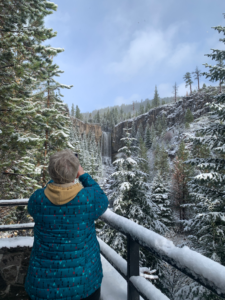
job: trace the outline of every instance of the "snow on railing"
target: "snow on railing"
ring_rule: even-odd
[[[30,199],[15,199],[11,200],[0,200],[0,206],[15,206],[26,205],[28,204],[28,200]]]
[[[140,295],[147,300],[166,300],[168,298],[158,290],[148,281],[139,275],[139,245],[147,249],[158,258],[166,262],[216,294],[225,299],[225,267],[214,261],[196,252],[191,250],[187,247],[179,248],[174,245],[173,242],[146,228],[124,217],[117,215],[109,209],[99,218],[109,225],[127,236],[127,262],[106,244],[98,238],[101,253],[128,282],[128,290],[127,299],[132,300],[138,300]],[[27,224],[9,225],[0,225],[0,231],[30,229],[34,227],[35,223],[25,223]],[[0,206],[11,205],[26,205],[29,199],[17,199],[15,200],[0,200]]]
[[[101,253],[120,274],[126,280],[131,284],[132,284],[132,287],[136,289],[141,296],[145,299],[152,300],[169,300],[165,295],[152,284],[147,280],[144,278],[140,276],[130,276],[132,277],[127,276],[128,262],[124,259],[114,250],[99,238],[97,238],[100,246],[100,251]],[[127,299],[133,299],[131,294],[131,297]],[[139,258],[138,260],[138,265],[139,263]]]
[[[146,248],[153,254],[160,259],[162,259],[194,280],[220,296],[220,297],[225,298],[225,267],[218,263],[192,250],[187,247],[179,248],[174,245],[173,242],[154,232],[141,226],[126,218],[113,213],[109,208],[100,218],[100,219],[112,227],[129,237],[138,244]]]
[[[35,224],[36,223],[25,223],[23,224],[4,225],[0,225],[0,231],[18,230],[22,230],[24,229],[28,230],[29,229],[33,229],[33,228]]]

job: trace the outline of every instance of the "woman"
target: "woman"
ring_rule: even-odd
[[[28,206],[28,210],[30,214],[34,219],[35,224],[34,231],[34,242],[31,254],[27,277],[25,283],[25,288],[31,300],[61,299],[66,300],[78,299],[97,300],[100,296],[100,288],[103,276],[100,255],[100,248],[96,236],[94,220],[97,220],[106,210],[108,206],[108,201],[107,197],[99,186],[83,169],[80,165],[78,159],[71,150],[66,149],[51,156],[48,169],[50,177],[52,178],[44,188],[36,190],[29,199]],[[79,183],[74,184],[75,178],[79,178],[82,185]]]

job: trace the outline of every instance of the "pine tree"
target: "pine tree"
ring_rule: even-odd
[[[210,54],[206,54],[206,56],[211,58],[211,59],[216,61],[218,62],[216,66],[208,65],[206,62],[205,67],[209,68],[209,72],[204,72],[201,74],[207,77],[205,78],[209,78],[210,81],[219,81],[220,83],[220,93],[221,91],[221,85],[224,81],[225,77],[224,63],[223,62],[225,58],[224,55],[224,50],[212,49],[212,53]],[[225,27],[220,26],[211,27],[219,32],[217,33],[223,32],[224,34]],[[220,41],[224,43],[225,42],[224,39],[220,39]]]
[[[80,110],[77,104],[76,106],[75,113],[75,117],[78,119],[82,120],[82,118]]]
[[[175,103],[176,103],[178,92],[178,86],[176,82],[175,81],[175,85],[173,87],[173,91]]]
[[[168,176],[169,168],[168,159],[168,155],[165,149],[162,145],[160,147],[158,143],[156,146],[155,153],[155,158],[154,169],[159,172],[162,177],[166,178]]]
[[[142,99],[140,104],[139,111],[139,115],[145,114],[144,113],[145,111],[144,106],[142,102],[144,101]]]
[[[165,124],[163,124],[164,119],[163,121],[162,118],[160,116],[156,119],[155,126],[155,130],[157,134],[157,136],[158,136],[160,137],[162,133],[165,126]]]
[[[147,153],[147,149],[145,145],[145,143],[142,137],[140,138],[139,149],[140,147],[139,154],[139,164],[140,170],[147,174],[149,173],[149,169]]]
[[[190,72],[186,72],[186,73],[183,78],[185,82],[185,87],[188,87],[189,85],[190,89],[190,95],[192,93],[192,89],[191,86],[193,82],[191,78],[191,73]]]
[[[152,104],[153,107],[158,107],[160,104],[160,100],[157,88],[157,86],[155,86],[154,99],[153,97]]]
[[[139,144],[140,142],[141,137],[143,140],[144,136],[144,131],[143,124],[141,123],[138,128],[137,131],[136,138],[138,142]]]
[[[190,196],[188,187],[188,183],[193,172],[193,168],[188,165],[183,163],[189,158],[189,153],[185,148],[185,143],[182,141],[179,146],[179,150],[178,151],[177,156],[174,161],[173,178],[173,182],[172,186],[173,194],[174,207],[178,210],[180,220],[183,220],[187,219],[187,209],[183,205],[189,202]],[[180,228],[181,230],[181,225]]]
[[[162,223],[157,220],[155,213],[158,208],[153,203],[150,207],[148,199],[148,184],[144,182],[147,175],[139,169],[137,161],[132,156],[133,151],[136,150],[136,146],[132,146],[133,138],[130,137],[130,129],[124,127],[124,136],[121,140],[124,142],[124,146],[118,150],[122,157],[113,162],[117,170],[109,177],[114,179],[112,184],[114,192],[110,196],[109,198],[114,197],[115,200],[113,206],[114,212],[135,222],[145,227],[161,233],[165,232],[166,228]],[[100,235],[101,238],[124,258],[126,258],[126,237],[120,233],[105,226]],[[140,251],[141,261],[141,265],[146,264],[147,256],[148,255],[147,251]],[[138,155],[136,159],[141,159]]]
[[[194,72],[191,73],[195,75],[195,78],[194,79],[198,81],[198,91],[200,88],[199,80],[202,74],[201,73],[199,69],[198,68],[197,66]]]
[[[15,11],[14,3],[4,0],[1,4],[2,8],[1,13],[0,53],[1,83],[0,103],[1,125],[1,139],[0,144],[1,152],[0,169],[1,173],[12,173],[15,175],[7,175],[1,190],[2,195],[6,194],[10,198],[27,198],[35,189],[39,188],[35,156],[35,152],[39,145],[43,144],[43,137],[40,136],[41,129],[40,122],[40,106],[36,105],[37,89],[41,96],[42,90],[40,86],[45,79],[48,66],[51,61],[51,57],[62,51],[49,46],[40,45],[44,41],[57,35],[52,30],[44,28],[44,17],[52,13],[57,8],[56,4],[45,1],[30,1],[29,5],[23,1],[18,1]]]
[[[185,115],[185,122],[189,123],[193,122],[194,118],[192,113],[190,109],[188,108]]]
[[[150,100],[148,99],[146,99],[145,113],[146,112],[148,112],[151,108]]]
[[[205,89],[206,88],[206,84],[204,82],[202,88]],[[203,74],[204,76],[204,73]]]
[[[168,227],[172,227],[172,212],[170,206],[170,194],[167,182],[166,182],[160,174],[160,172],[158,172],[156,176],[154,178],[152,185],[152,191],[151,198],[154,203],[159,207],[159,210],[157,214],[158,216],[158,220],[164,224]]]
[[[101,124],[99,123],[101,123],[99,110],[98,110],[96,115],[97,115],[96,119],[97,123]]]
[[[225,217],[224,184],[224,169],[225,165],[224,152],[224,139],[225,127],[224,123],[225,117],[225,110],[224,106],[225,100],[225,94],[223,93],[214,97],[214,102],[211,106],[211,111],[215,116],[215,121],[208,126],[202,129],[197,131],[198,135],[194,139],[194,144],[200,146],[204,145],[210,148],[210,152],[208,157],[190,159],[188,162],[195,166],[199,173],[190,183],[190,188],[192,192],[192,202],[197,204],[193,214],[194,216],[191,222],[187,224],[185,230],[191,231],[194,248],[201,252],[205,255],[225,265],[225,257],[224,252],[225,242],[224,238],[225,234]],[[217,66],[213,67],[207,64],[204,65],[210,69],[209,73],[202,73],[212,81],[223,80],[225,79],[225,73],[224,69]],[[212,54],[208,54],[206,55],[216,61],[218,61],[224,57],[224,50],[220,50],[214,49]],[[225,27],[219,26],[212,28],[216,29],[219,33],[225,31]],[[222,38],[221,41],[225,42]]]
[[[156,133],[154,123],[151,125],[150,133],[151,137],[151,148],[155,148],[153,147],[156,146]]]
[[[71,117],[75,117],[75,111],[74,104],[72,102],[71,113]]]
[[[151,134],[149,124],[148,124],[145,131],[145,144],[148,150],[149,148],[150,150],[152,143]]]

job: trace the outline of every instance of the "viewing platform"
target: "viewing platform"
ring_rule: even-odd
[[[101,300],[123,300],[143,300],[168,300],[168,298],[149,281],[140,275],[139,260],[139,247],[143,247],[157,258],[166,262],[192,279],[213,292],[223,299],[225,299],[225,267],[218,263],[186,247],[181,248],[177,247],[170,241],[162,236],[135,223],[128,219],[118,215],[108,209],[100,218],[100,219],[115,229],[127,236],[127,260],[124,259],[98,237],[98,241],[100,246],[101,258],[103,269],[103,277],[101,293]],[[33,237],[18,237],[14,238],[6,238],[0,239],[0,299],[7,299],[7,293],[9,294],[11,289],[14,290],[19,287],[23,288],[24,281],[29,263],[29,257],[33,243]],[[0,231],[31,229],[36,225],[33,223],[10,225],[0,225]],[[19,200],[0,200],[0,206],[10,206],[27,205],[29,199],[23,199]],[[18,298],[16,297],[12,299],[26,300],[26,298]]]

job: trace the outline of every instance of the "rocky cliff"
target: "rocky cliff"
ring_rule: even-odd
[[[81,134],[83,134],[85,132],[87,135],[89,132],[93,132],[95,133],[95,137],[97,142],[101,141],[102,132],[101,125],[99,124],[86,123],[78,119],[74,118],[72,118],[73,126],[78,128]]]
[[[196,119],[209,111],[209,107],[205,103],[213,101],[213,96],[219,92],[219,88],[211,87],[206,90],[198,92],[200,93],[190,94],[192,96],[184,97],[178,102],[160,106],[156,108],[150,110],[150,111],[135,118],[124,121],[116,125],[112,134],[112,157],[116,154],[119,148],[123,146],[120,140],[123,135],[123,128],[128,125],[129,129],[132,125],[133,120],[135,125],[136,131],[142,123],[145,129],[148,123],[150,127],[156,120],[156,119],[164,114],[166,116],[168,129],[176,125],[184,123],[185,115],[188,108],[191,110],[195,120]]]

